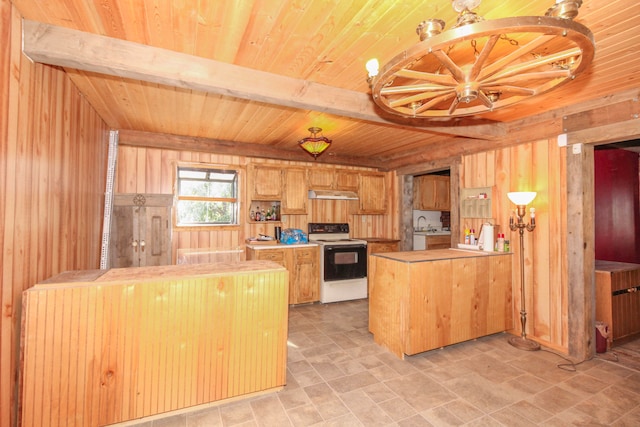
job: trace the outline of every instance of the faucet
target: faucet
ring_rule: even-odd
[[[420,226],[420,220],[423,219],[426,223],[426,219],[425,216],[419,216],[417,220],[417,231],[421,231],[423,229]]]

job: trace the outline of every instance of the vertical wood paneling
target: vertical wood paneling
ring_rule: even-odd
[[[509,231],[508,220],[515,207],[507,198],[507,191],[537,191],[537,197],[530,206],[536,209],[536,229],[532,232],[525,232],[524,243],[527,323],[528,335],[556,348],[567,348],[568,313],[565,248],[566,222],[563,216],[557,214],[566,210],[565,149],[559,149],[554,141],[542,141],[519,145],[476,155],[465,156],[462,162],[461,183],[468,187],[491,186],[493,190],[492,211],[499,229],[509,239],[514,257],[512,276],[513,292],[513,317],[519,319],[520,301],[519,233]],[[477,225],[478,220],[464,218],[461,227]],[[520,323],[516,322],[514,332],[519,333]],[[526,220],[530,221],[528,210]]]
[[[46,284],[29,289],[25,294],[24,333],[23,426],[60,425],[96,426],[120,422],[284,386],[286,379],[286,353],[288,297],[287,274],[285,270],[256,269],[248,272],[210,274],[193,278],[171,279],[124,280],[109,282]],[[79,372],[78,378],[68,375],[70,371]]]
[[[413,253],[402,253],[387,257],[371,256],[371,260],[369,325],[375,341],[400,357],[417,353],[503,331],[512,327],[512,316],[510,312],[511,278],[512,257],[508,255],[490,256],[456,257],[446,256],[430,258],[426,253],[432,251],[420,251]]]
[[[39,281],[65,270],[98,268],[99,264],[108,134],[106,125],[60,69],[32,63],[21,54],[21,17],[8,1],[2,0],[0,4],[0,40],[3,46],[0,64],[0,238],[1,303],[0,310],[0,427],[10,426],[17,416],[14,410],[17,371],[22,292]],[[68,387],[69,381],[79,374],[61,366],[48,383],[41,385],[53,394]],[[63,407],[42,407],[48,413],[57,413],[62,417],[80,403],[75,402]],[[57,328],[65,318],[42,318],[48,328]],[[41,364],[38,369],[46,373],[49,368]],[[61,339],[70,339],[62,332]]]
[[[527,310],[532,313],[532,322],[530,326],[533,335],[548,342],[550,338],[550,287],[554,284],[550,283],[550,264],[532,261],[545,259],[550,260],[549,243],[551,239],[550,230],[549,194],[549,173],[553,173],[549,168],[549,141],[542,141],[532,146],[532,174],[535,178],[535,184],[530,184],[529,188],[538,193],[531,205],[536,209],[536,227],[533,232],[537,236],[530,236],[530,245],[525,248],[525,254],[532,254],[530,270],[531,274],[526,285],[530,288],[530,292],[527,297]],[[527,220],[529,220],[529,212],[527,212]],[[545,241],[544,245],[537,244]]]
[[[219,155],[208,153],[186,152],[137,147],[120,146],[118,152],[117,178],[115,188],[115,193],[143,193],[148,189],[152,189],[154,193],[171,194],[174,190],[175,169],[178,162],[206,163],[214,165],[230,165],[243,169],[248,162],[257,162],[278,165],[285,167],[310,167],[309,163],[295,162],[279,162],[274,160],[252,159],[240,156]],[[385,183],[388,206],[388,215],[349,215],[349,202],[342,200],[308,200],[306,215],[284,215],[282,228],[298,228],[306,232],[308,222],[348,222],[351,226],[351,235],[357,237],[386,237],[391,238],[399,235],[397,205],[397,175],[388,172]],[[254,224],[244,222],[247,217],[244,201],[246,193],[246,173],[241,178],[241,208],[240,212],[241,224],[239,228],[229,227],[214,230],[190,231],[173,230],[172,239],[172,259],[176,261],[178,249],[209,249],[226,250],[240,248],[244,245],[245,238],[259,234],[274,235],[274,228],[276,224],[267,222]],[[320,167],[334,169],[336,167],[324,165],[313,165],[314,169]],[[366,168],[341,168],[366,171]]]

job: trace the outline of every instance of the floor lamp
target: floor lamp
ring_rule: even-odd
[[[532,202],[536,196],[536,192],[509,192],[508,197],[517,207],[516,213],[517,219],[515,223],[513,216],[510,216],[509,226],[512,231],[519,230],[520,249],[521,301],[520,316],[522,331],[520,337],[513,337],[509,339],[509,343],[515,347],[524,350],[532,351],[540,349],[540,345],[534,341],[526,338],[526,320],[527,315],[525,301],[525,285],[524,262],[524,230],[531,232],[535,229],[535,208],[530,208],[530,224],[525,223],[523,219],[526,213],[526,205]]]

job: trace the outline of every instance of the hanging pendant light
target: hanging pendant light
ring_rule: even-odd
[[[377,60],[367,63],[368,81],[374,101],[383,111],[408,118],[446,118],[482,114],[520,102],[549,91],[575,78],[589,66],[594,56],[595,46],[593,35],[587,27],[574,21],[583,0],[557,0],[544,16],[521,16],[486,20],[473,11],[482,0],[451,0],[452,6],[459,16],[451,29],[444,31],[445,23],[438,19],[428,19],[419,24],[416,30],[420,40],[417,44],[400,53],[379,69]]]
[[[323,131],[318,127],[311,127],[307,130],[309,130],[311,136],[301,139],[298,143],[301,148],[306,151],[316,159],[320,155],[331,145],[332,141],[327,138],[323,136],[316,136]]]

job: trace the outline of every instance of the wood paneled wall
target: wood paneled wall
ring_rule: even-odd
[[[274,235],[274,223],[249,224],[245,219],[249,217],[246,213],[246,166],[251,162],[289,166],[300,166],[308,168],[334,168],[334,166],[309,163],[256,159],[239,156],[218,155],[209,153],[183,152],[151,148],[120,146],[118,152],[117,176],[115,186],[115,193],[154,193],[173,194],[176,165],[181,162],[227,165],[241,169],[241,206],[239,227],[220,227],[214,230],[194,231],[180,231],[174,228],[172,238],[172,259],[175,264],[178,249],[203,249],[226,250],[244,247],[245,238],[259,234]],[[307,215],[284,215],[281,227],[286,228],[299,228],[306,232],[308,222],[348,222],[351,226],[351,235],[357,237],[384,237],[393,238],[398,236],[397,205],[397,179],[394,173],[388,172],[386,178],[388,209],[388,215],[350,215],[348,209],[348,201],[340,200],[309,200]],[[356,170],[371,170],[362,168],[349,168]]]
[[[511,249],[514,253],[513,280],[514,319],[519,319],[520,301],[520,258],[519,233],[508,230],[509,218],[515,207],[506,196],[509,191],[537,191],[537,196],[529,207],[535,207],[536,229],[532,232],[525,232],[524,241],[525,278],[527,321],[527,335],[550,347],[565,350],[568,344],[568,328],[567,319],[568,305],[566,271],[566,259],[563,255],[566,251],[566,221],[562,212],[566,212],[566,148],[559,148],[555,140],[542,140],[463,157],[460,180],[461,188],[492,187],[493,192],[492,205],[493,218],[470,220],[466,218],[461,219],[460,229],[471,226],[478,230],[481,223],[488,220],[498,225],[498,232],[503,232],[510,241]],[[516,333],[520,332],[520,323],[516,322]],[[525,219],[529,222],[529,211]]]
[[[138,269],[112,269],[95,281],[79,282],[70,279],[36,286],[25,292],[25,311],[21,426],[104,426],[268,390],[277,390],[286,384],[288,297],[288,272],[277,264],[269,262],[253,262],[252,266],[227,264],[214,273],[207,264],[199,270],[191,266]]]
[[[0,51],[0,236],[1,305],[0,330],[0,426],[9,427],[14,416],[17,392],[19,331],[22,292],[39,281],[65,270],[99,268],[102,223],[109,130],[61,69],[31,63],[21,54],[21,17],[7,0],[0,0],[0,43],[3,47]]]

